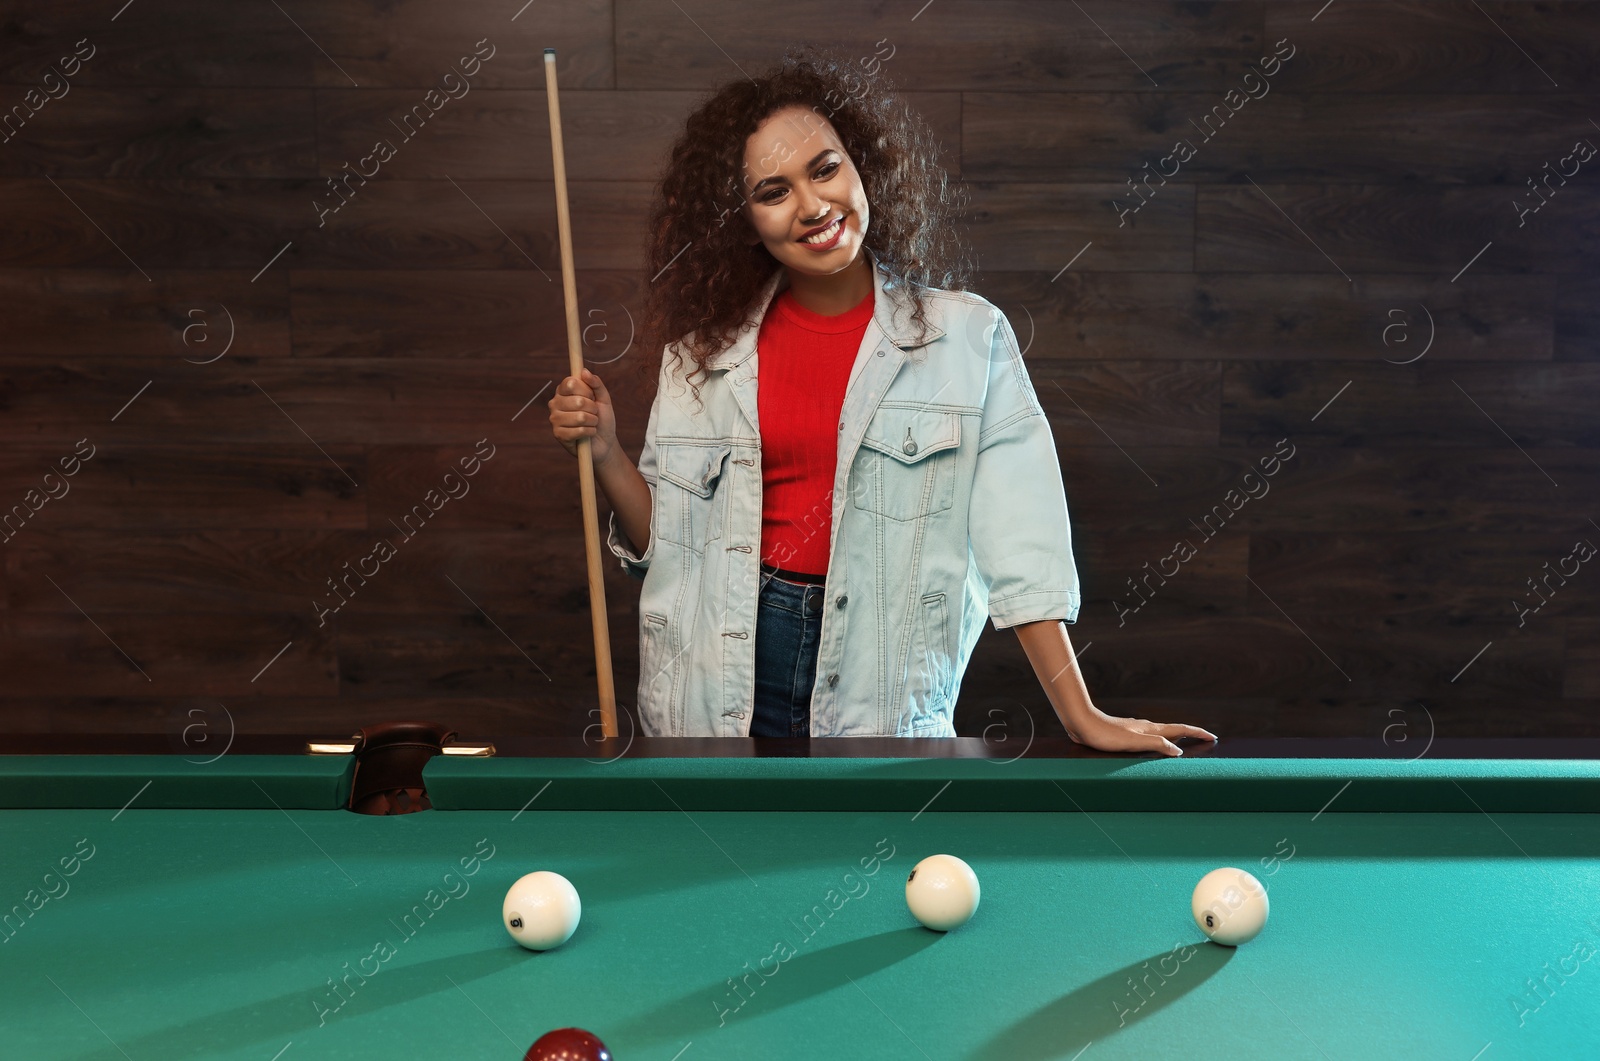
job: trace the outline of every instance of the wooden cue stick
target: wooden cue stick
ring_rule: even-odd
[[[611,739],[618,735],[613,677],[601,558],[591,438],[583,437],[578,440],[579,471],[599,701],[603,736]],[[581,377],[583,366],[582,345],[575,279],[575,272],[558,95],[554,48],[545,48],[544,57],[567,332],[570,375]]]

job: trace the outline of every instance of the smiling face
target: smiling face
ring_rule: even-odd
[[[814,111],[798,104],[781,109],[767,118],[747,141],[743,178],[745,202],[742,212],[754,230],[753,243],[759,239],[777,261],[794,273],[820,277],[840,273],[857,263],[868,227],[869,209],[861,178],[830,122]],[[821,242],[805,243],[802,237],[822,227]]]

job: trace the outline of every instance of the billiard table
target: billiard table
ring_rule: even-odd
[[[348,811],[356,757],[336,742],[242,734],[216,758],[171,749],[160,736],[0,737],[0,911],[0,1056],[30,1060],[516,1059],[544,1031],[573,1024],[599,1034],[619,1061],[872,1059],[1536,1059],[1600,1057],[1600,890],[1600,741],[1436,740],[1422,750],[1364,740],[1224,740],[1173,759],[1098,754],[1063,741],[1036,740],[1022,753],[980,740],[639,740],[597,743],[505,737],[453,742],[421,767],[428,810],[380,815]],[[565,874],[582,894],[582,923],[568,944],[542,954],[517,947],[500,923],[507,886],[537,868]],[[1203,873],[1223,865],[1247,869],[1268,888],[1272,917],[1258,938],[1234,950],[1205,940],[1191,917],[1190,892]],[[921,857],[943,851],[965,858],[981,878],[981,905],[970,923],[943,936],[918,926],[905,908],[905,874]]]

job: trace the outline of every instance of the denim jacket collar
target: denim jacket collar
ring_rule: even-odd
[[[906,288],[906,282],[891,275],[870,251],[863,250],[871,264],[874,286],[874,313],[863,341],[864,348],[873,349],[880,338],[887,338],[899,349],[912,349],[941,337],[945,332],[930,320],[924,334],[911,318],[913,303]],[[738,368],[755,352],[759,329],[766,309],[780,289],[787,286],[787,270],[780,265],[769,278],[753,305],[745,325],[729,347],[705,362],[706,372]]]

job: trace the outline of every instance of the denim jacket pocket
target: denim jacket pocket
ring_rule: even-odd
[[[961,417],[955,412],[928,409],[922,402],[882,402],[864,433],[851,488],[854,507],[899,521],[915,520],[950,508],[954,500],[956,452],[960,443]]]
[[[717,489],[733,446],[727,442],[678,442],[658,440],[655,447],[658,480],[655,501],[653,534],[696,552],[702,552],[707,544],[720,539],[723,529],[724,494]]]
[[[945,592],[922,594],[918,634],[913,647],[913,673],[918,677],[910,691],[909,699],[914,711],[912,722],[913,727],[924,727],[946,716],[951,706],[949,702],[954,670],[950,648]]]
[[[670,663],[675,662],[675,656],[669,652],[667,621],[665,616],[642,612],[640,621],[639,684],[641,723],[646,735],[656,736],[670,735],[674,683]]]

